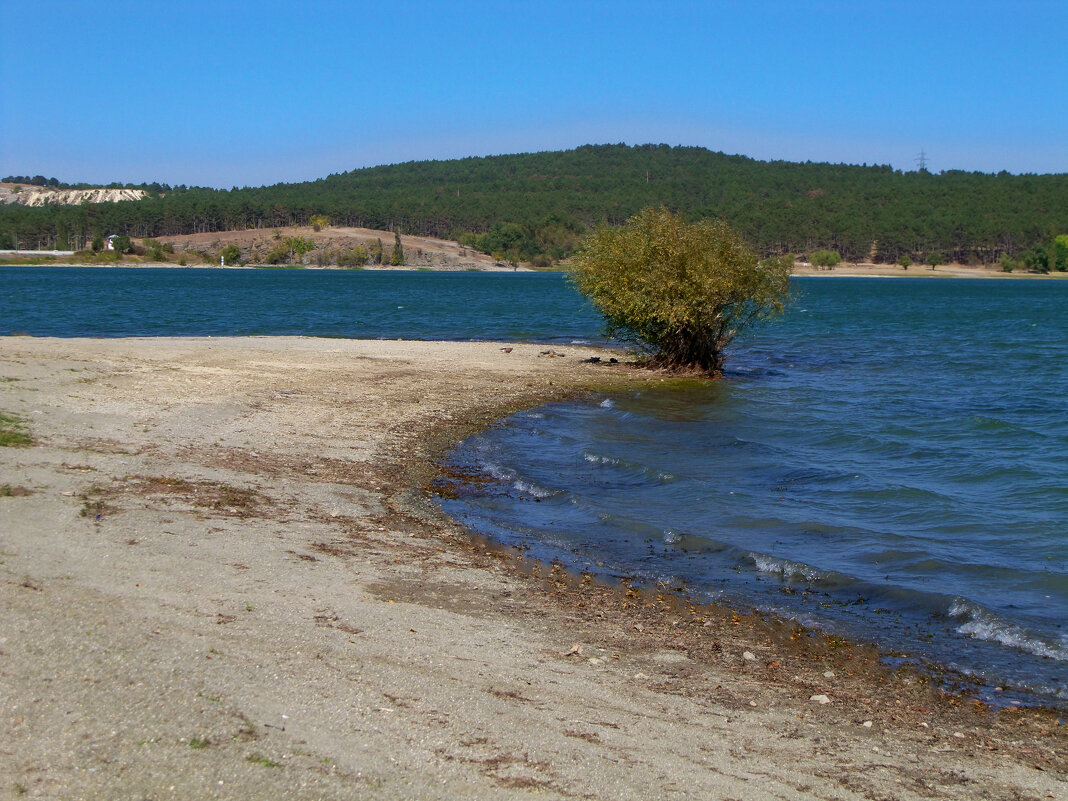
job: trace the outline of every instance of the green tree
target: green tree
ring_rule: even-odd
[[[794,257],[786,256],[762,262],[735,231],[723,221],[704,221],[691,224],[662,207],[645,209],[616,230],[602,225],[586,238],[569,263],[573,283],[604,314],[609,335],[629,340],[653,355],[655,363],[674,368],[694,369],[713,375],[721,374],[725,348],[740,331],[758,320],[783,311],[789,299],[789,275]]]
[[[366,249],[363,245],[359,245],[339,255],[338,260],[339,266],[346,267],[361,267],[367,263],[368,259],[368,254]]]
[[[91,244],[91,250],[97,253],[103,250],[104,246],[104,241],[102,236],[97,235],[92,238]]]
[[[284,241],[294,255],[299,258],[315,249],[315,243],[310,239],[299,237],[292,237],[284,239]]]
[[[309,222],[315,231],[320,231],[321,229],[330,225],[330,218],[322,214],[317,214],[310,217]]]
[[[237,265],[242,255],[241,249],[235,244],[228,244],[219,251],[219,254],[225,265]]]
[[[390,264],[394,266],[403,266],[405,263],[399,230],[394,230],[395,240],[394,246],[390,260]]]
[[[912,259],[907,255],[901,255],[897,261],[897,264],[902,267],[905,271],[913,264]]]
[[[945,263],[945,257],[939,252],[935,251],[927,254],[926,263],[931,266],[932,270],[938,266]]]
[[[1051,269],[1057,271],[1068,271],[1068,234],[1064,234],[1055,237],[1051,243],[1049,263]]]
[[[120,255],[132,252],[133,246],[131,239],[127,236],[122,235],[116,236],[112,239],[112,247],[115,252]]]
[[[1025,252],[1020,256],[1020,260],[1026,265],[1029,270],[1042,273],[1046,273],[1050,272],[1050,253],[1048,248],[1036,246]]]
[[[165,251],[158,241],[150,238],[143,241],[143,245],[145,249],[147,257],[152,261],[157,262],[162,262],[166,261]]]
[[[838,251],[822,249],[811,253],[809,260],[811,264],[817,267],[821,267],[832,268],[841,262],[841,257]]]

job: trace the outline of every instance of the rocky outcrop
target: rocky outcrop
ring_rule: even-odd
[[[104,203],[142,200],[146,195],[146,191],[138,189],[107,189],[103,188],[81,189],[54,189],[43,187],[21,185],[5,184],[0,187],[0,202],[7,204],[17,204],[29,206],[64,205],[79,205],[85,203]]]

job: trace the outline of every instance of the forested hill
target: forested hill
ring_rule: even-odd
[[[918,259],[933,251],[959,262],[988,262],[1044,246],[1051,236],[1068,231],[1068,174],[1044,175],[902,172],[887,167],[759,161],[691,147],[603,145],[565,151],[408,163],[357,170],[310,182],[228,190],[149,186],[151,197],[135,202],[40,208],[8,206],[0,209],[0,247],[11,246],[16,235],[22,248],[81,247],[94,235],[117,233],[137,237],[307,224],[313,215],[326,215],[332,223],[464,240],[481,249],[541,263],[567,256],[584,230],[599,223],[619,224],[643,207],[662,204],[696,218],[725,218],[763,253],[807,253],[820,248],[836,249],[848,260],[894,261],[904,254]]]

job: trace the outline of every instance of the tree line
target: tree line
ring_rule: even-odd
[[[397,164],[338,173],[316,181],[228,189],[141,184],[151,195],[142,201],[33,208],[10,205],[0,208],[0,247],[78,249],[100,234],[118,234],[137,238],[310,224],[318,214],[338,224],[453,239],[505,259],[547,266],[571,254],[587,231],[601,224],[620,225],[643,208],[664,206],[692,221],[725,219],[763,256],[833,250],[849,261],[924,262],[933,254],[955,262],[1039,264],[1054,238],[1068,230],[1068,174],[1047,175],[963,172],[894,171],[890,166],[762,161],[692,147],[587,145],[573,150]]]

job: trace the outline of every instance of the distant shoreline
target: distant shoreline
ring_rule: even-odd
[[[1007,272],[991,267],[974,267],[957,264],[939,265],[936,269],[926,265],[913,265],[907,270],[897,265],[865,263],[843,263],[832,269],[821,269],[810,266],[795,266],[791,276],[828,278],[843,277],[898,278],[936,278],[1001,279],[1052,279],[1056,280],[1068,278],[1068,273],[1059,273]]]
[[[936,270],[922,265],[905,270],[895,265],[859,264],[845,264],[832,269],[819,269],[812,267],[795,267],[791,277],[820,278],[908,278],[941,279],[963,278],[967,279],[1068,280],[1068,272],[1035,273],[1015,271],[1008,273],[990,268],[959,265],[940,265]],[[140,269],[145,268],[251,270],[278,271],[405,272],[492,272],[497,273],[566,272],[566,270],[540,270],[521,265],[514,269],[510,266],[446,267],[367,265],[360,267],[341,267],[334,265],[238,265],[222,267],[205,263],[180,265],[169,262],[119,262],[102,264],[55,262],[28,264],[0,261],[0,267],[87,267]]]
[[[124,268],[138,269],[163,268],[179,270],[204,269],[245,271],[250,270],[273,271],[326,271],[349,272],[447,272],[452,273],[475,272],[510,273],[514,272],[527,273],[543,271],[521,266],[515,269],[508,267],[431,267],[380,265],[368,265],[360,267],[341,267],[334,265],[235,265],[222,267],[216,264],[203,263],[182,265],[166,262],[69,263],[65,262],[54,262],[27,264],[0,261],[0,267],[63,267],[119,269]]]

